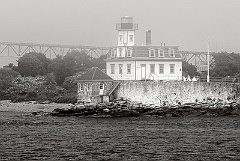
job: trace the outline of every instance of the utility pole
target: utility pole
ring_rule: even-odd
[[[207,55],[207,82],[211,81],[210,80],[209,69],[209,64],[210,66],[209,62],[210,64],[209,59],[209,46],[210,42],[209,44],[209,39],[208,37],[207,46],[207,50],[208,48]]]

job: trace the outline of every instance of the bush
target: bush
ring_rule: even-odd
[[[77,101],[77,94],[76,89],[67,90],[63,88],[56,85],[51,76],[50,74],[49,76],[43,77],[19,77],[15,78],[15,79],[9,88],[4,92],[5,91],[0,91],[0,99],[9,99],[13,102],[34,101],[42,102],[47,101],[58,103],[76,103]]]
[[[61,95],[59,95],[54,98],[53,98],[52,102],[59,103],[73,103],[73,104],[77,102],[77,96],[75,92],[70,93],[70,91],[67,92]]]

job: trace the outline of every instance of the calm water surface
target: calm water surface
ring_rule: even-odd
[[[61,117],[43,116],[39,117],[31,116],[27,113],[11,112],[0,112],[0,160],[80,160],[151,160],[240,160],[240,117],[195,117],[171,118],[149,117],[127,118],[93,118],[71,117]]]

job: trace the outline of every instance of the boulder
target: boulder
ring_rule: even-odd
[[[30,114],[37,117],[40,116],[45,116],[50,114],[47,112],[41,111],[37,111],[39,112],[33,112]]]

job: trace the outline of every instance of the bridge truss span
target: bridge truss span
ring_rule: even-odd
[[[64,45],[46,44],[42,44],[26,43],[22,43],[4,42],[0,42],[0,57],[22,57],[25,53],[34,52],[38,53],[42,53],[47,56],[45,57],[52,58],[53,58],[57,56],[64,56],[68,53],[72,51],[77,51],[81,52],[82,51],[86,51],[86,53],[92,57],[99,57],[106,54],[110,51],[110,47],[98,47],[90,46],[70,45]]]
[[[208,54],[207,52],[203,52],[189,51],[181,51],[182,57],[182,59],[190,64],[194,65],[195,67],[196,65],[197,70],[200,71],[206,71],[207,69],[208,59],[207,61]],[[209,62],[211,65],[214,61],[213,56],[215,53],[216,52],[210,52],[209,55]]]

